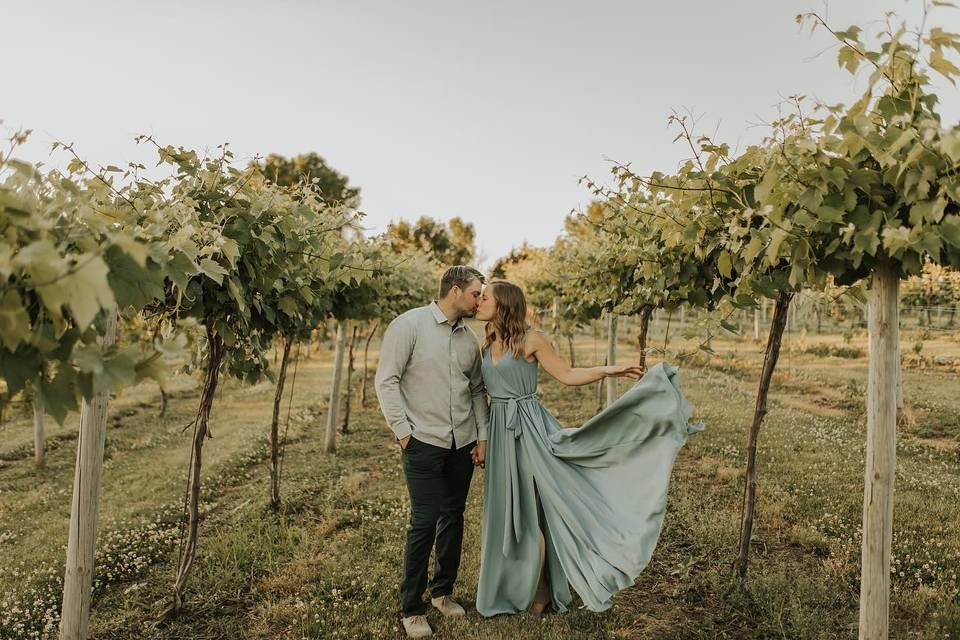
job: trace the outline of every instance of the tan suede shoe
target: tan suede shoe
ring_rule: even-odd
[[[438,598],[432,598],[431,601],[434,607],[440,611],[443,616],[448,617],[464,616],[466,612],[465,612],[464,608],[449,596],[442,596]]]
[[[425,615],[413,615],[415,616],[403,617],[402,622],[405,630],[409,638],[424,638],[432,635],[432,630]]]

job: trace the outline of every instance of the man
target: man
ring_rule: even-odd
[[[403,624],[409,638],[421,638],[433,634],[426,617],[428,606],[421,597],[429,585],[432,605],[445,616],[464,616],[464,609],[452,597],[461,555],[466,499],[475,464],[484,464],[488,422],[488,412],[481,372],[481,358],[477,336],[464,322],[464,317],[473,317],[479,305],[484,276],[468,266],[453,266],[442,275],[437,302],[405,312],[390,323],[384,335],[375,381],[376,392],[386,421],[400,443],[412,511],[405,544],[403,577],[400,590]],[[436,546],[436,565],[428,586],[427,573],[432,547]]]

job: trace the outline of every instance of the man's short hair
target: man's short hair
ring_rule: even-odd
[[[454,285],[464,289],[474,280],[479,280],[481,284],[485,282],[485,278],[482,273],[471,267],[463,265],[458,265],[448,268],[444,273],[440,282],[439,299],[444,299]]]

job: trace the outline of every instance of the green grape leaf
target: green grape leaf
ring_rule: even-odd
[[[78,409],[76,398],[77,389],[75,385],[76,374],[71,366],[61,366],[51,380],[42,377],[38,392],[41,404],[45,410],[58,424],[63,425],[68,412]]]
[[[116,247],[112,247],[107,251],[106,258],[109,268],[108,281],[120,308],[130,307],[139,309],[156,300],[162,300],[164,296],[162,270],[154,262],[149,265],[140,265],[128,252],[122,251]]]
[[[954,77],[960,74],[960,69],[944,56],[940,50],[933,50],[930,55],[928,62],[932,69],[943,76],[954,85],[956,84]]]
[[[226,269],[213,260],[208,258],[204,258],[199,262],[198,267],[200,273],[204,274],[219,285],[222,285],[223,277],[229,273]]]
[[[909,227],[887,227],[882,231],[883,245],[887,252],[892,255],[896,255],[905,249],[911,244]]]
[[[97,255],[81,254],[77,259],[77,267],[36,288],[48,309],[63,306],[69,308],[78,327],[88,327],[99,311],[111,307],[115,301],[113,293],[108,282],[109,269],[101,256]]]
[[[7,290],[0,301],[0,340],[5,348],[10,351],[15,351],[19,345],[27,339],[30,334],[30,319],[17,290]]]
[[[951,214],[944,217],[941,223],[940,228],[943,237],[947,242],[955,247],[960,248],[960,215]]]

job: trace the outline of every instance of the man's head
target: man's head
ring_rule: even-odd
[[[462,317],[473,317],[479,304],[483,284],[485,280],[483,275],[477,270],[468,266],[458,265],[449,268],[445,271],[441,279],[438,300],[442,302],[448,307],[456,312]]]

